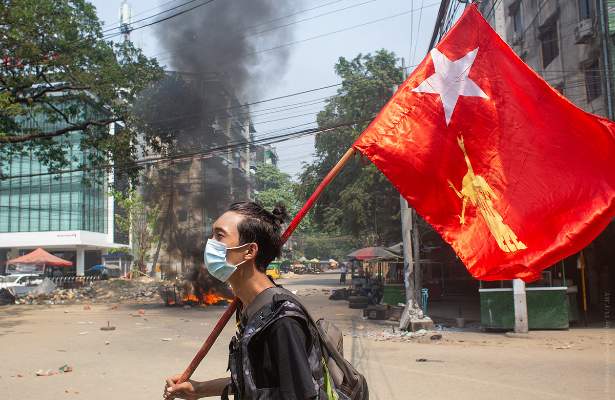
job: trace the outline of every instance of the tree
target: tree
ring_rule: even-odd
[[[255,174],[256,200],[268,210],[272,210],[278,203],[282,203],[287,208],[288,212],[292,214],[297,212],[300,206],[297,198],[295,194],[296,184],[292,182],[290,175],[282,172],[275,165],[262,163],[257,165]]]
[[[158,238],[158,231],[157,227],[160,214],[160,208],[156,206],[146,205],[141,195],[140,195],[133,189],[125,193],[114,191],[113,193],[118,209],[123,212],[116,213],[117,220],[116,221],[120,229],[131,232],[132,244],[135,264],[140,271],[144,272],[148,258],[148,254],[153,244]]]
[[[53,172],[76,164],[67,155],[67,144],[76,132],[85,132],[79,138],[81,148],[97,150],[86,152],[87,157],[78,167],[107,166],[109,153],[116,165],[134,163],[138,148],[137,131],[144,127],[131,111],[139,93],[164,75],[155,59],[148,58],[129,42],[116,43],[106,40],[94,6],[83,0],[3,0],[0,12],[0,143],[2,150],[0,161],[31,152]],[[115,121],[125,126],[112,137],[107,127]],[[156,149],[157,141],[153,138],[147,143],[140,143]],[[137,169],[127,169],[132,177],[136,177]]]
[[[355,122],[350,126],[319,134],[315,137],[316,160],[305,167],[300,177],[299,196],[305,200],[366,127],[369,122],[386,103],[392,94],[395,86],[402,82],[402,71],[397,67],[394,53],[379,49],[375,54],[359,55],[350,60],[341,57],[335,67],[336,74],[342,78],[342,85],[336,96],[328,100],[324,110],[319,113],[317,119],[318,125],[322,128],[344,122]],[[400,240],[399,207],[399,195],[383,174],[371,163],[356,158],[347,163],[342,171],[323,193],[313,209],[313,221],[319,231],[325,232],[330,235],[351,235],[356,238],[363,238],[364,244],[385,244]]]

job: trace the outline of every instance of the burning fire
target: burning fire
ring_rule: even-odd
[[[217,304],[224,301],[229,302],[230,300],[214,292],[209,292],[200,297],[192,293],[185,295],[182,299],[182,303],[194,303],[206,305],[210,305]]]
[[[209,293],[204,295],[204,299],[203,303],[207,305],[216,304],[223,301],[229,301],[226,298],[215,293]]]

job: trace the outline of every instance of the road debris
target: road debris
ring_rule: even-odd
[[[26,295],[13,299],[13,297],[3,293],[6,304],[12,304],[13,300],[15,304],[32,305],[76,304],[81,303],[121,303],[125,302],[150,303],[159,301],[158,293],[161,288],[173,283],[156,281],[150,278],[140,278],[131,280],[121,279],[115,279],[91,282],[82,287],[62,289],[53,287],[52,281],[40,290],[31,292]],[[83,310],[90,310],[91,306],[86,304]],[[117,309],[117,304],[110,309]]]
[[[58,371],[65,373],[71,372],[73,371],[72,367],[67,364],[62,365],[64,366],[59,367]]]
[[[107,322],[107,326],[104,326],[100,328],[100,330],[105,331],[112,331],[116,329],[116,327],[114,326],[110,326],[110,322],[108,320]]]
[[[40,369],[35,372],[36,377],[37,376],[48,376],[57,375],[63,373],[68,373],[73,371],[73,368],[67,364],[65,364],[61,366],[56,370],[46,370]]]
[[[36,376],[49,376],[58,374],[58,372],[57,371],[49,370],[38,370],[35,372]]]

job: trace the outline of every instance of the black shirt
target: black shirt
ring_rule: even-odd
[[[290,317],[282,317],[276,321],[252,339],[248,350],[255,383],[258,389],[273,388],[278,388],[283,400],[309,400],[318,398],[317,390],[314,385],[308,359],[308,354],[312,345],[312,339],[304,321]],[[271,298],[271,293],[266,289],[250,304],[241,312],[241,325],[245,324],[248,316],[256,313],[266,299]]]
[[[250,344],[249,353],[254,372],[255,381],[257,388],[279,388],[283,398],[289,400],[303,400],[314,399],[318,396],[313,381],[308,361],[308,354],[311,344],[311,338],[306,334],[307,330],[303,322],[291,317],[283,317],[275,322],[264,331],[254,338]]]

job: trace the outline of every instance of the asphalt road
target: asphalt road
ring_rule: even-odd
[[[509,338],[501,334],[474,332],[440,332],[442,340],[430,340],[431,334],[408,341],[388,337],[382,333],[392,331],[392,324],[378,324],[361,319],[360,311],[348,309],[344,301],[328,301],[327,290],[337,286],[337,274],[302,276],[284,282],[289,289],[297,291],[316,316],[326,316],[344,329],[346,355],[368,378],[371,400],[391,400],[415,398],[460,400],[505,399],[615,399],[615,361],[613,355],[615,335],[612,329],[580,329],[551,332],[531,332],[529,339]],[[36,399],[43,400],[78,398],[91,400],[126,399],[161,399],[165,376],[182,372],[223,310],[217,306],[187,309],[123,304],[116,308],[111,305],[92,305],[88,311],[82,306],[0,306],[0,398],[10,400]],[[194,378],[201,380],[225,376],[228,342],[233,333],[233,326],[228,326],[210,354],[196,372]],[[50,376],[36,376],[36,370],[55,370],[66,363],[74,371]],[[113,331],[100,331],[108,323],[117,328]]]

